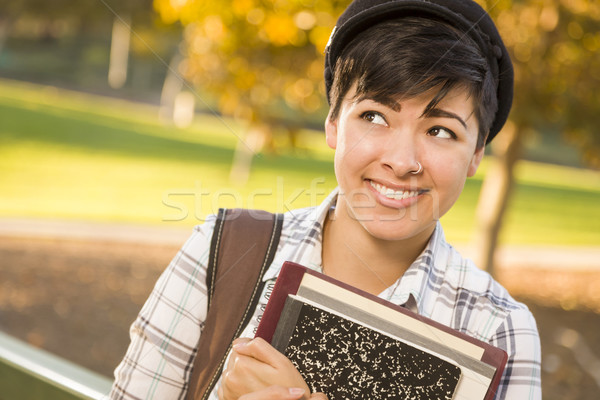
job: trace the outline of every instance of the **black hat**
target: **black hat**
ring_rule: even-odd
[[[326,49],[325,70],[325,80],[328,99],[333,79],[333,69],[337,59],[346,45],[356,36],[366,29],[383,21],[408,16],[432,17],[443,20],[466,34],[473,39],[487,59],[493,76],[497,84],[498,108],[487,139],[488,144],[500,130],[506,121],[512,104],[514,76],[512,62],[499,34],[490,16],[477,4],[470,0],[354,0],[339,18],[333,31]]]

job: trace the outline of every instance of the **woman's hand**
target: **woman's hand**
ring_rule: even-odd
[[[246,338],[239,338],[234,341],[233,349],[219,389],[219,400],[225,400],[282,399],[296,400],[323,399],[323,397],[310,397],[310,390],[293,364],[282,354],[261,338],[250,339]]]
[[[251,393],[242,396],[237,400],[297,400],[302,398],[305,392],[300,388],[287,388],[280,386],[270,386],[260,391]],[[310,396],[310,400],[328,400],[327,396],[322,393],[316,393]]]

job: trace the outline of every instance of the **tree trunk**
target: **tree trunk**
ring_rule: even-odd
[[[174,119],[176,97],[183,91],[184,79],[181,75],[179,68],[183,59],[183,58],[178,51],[172,58],[167,69],[166,74],[161,93],[159,113],[160,120],[165,123],[172,123]]]
[[[479,267],[494,275],[495,253],[502,224],[514,183],[514,167],[519,157],[522,143],[521,136],[522,131],[509,121],[504,128],[501,135],[497,136],[492,145],[493,160],[487,173],[482,186],[476,212],[477,222],[475,233],[475,261]]]
[[[230,180],[238,184],[243,185],[248,181],[250,173],[252,161],[255,154],[263,148],[268,138],[271,134],[271,127],[266,123],[259,123],[255,122],[250,125],[243,139],[239,139],[235,151],[230,174]]]
[[[108,75],[108,82],[111,87],[115,89],[118,89],[124,86],[127,76],[129,49],[131,36],[130,23],[130,18],[122,19],[115,16],[113,24]]]

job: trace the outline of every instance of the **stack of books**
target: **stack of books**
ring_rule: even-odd
[[[286,262],[282,268],[255,336],[263,338],[288,357],[300,372],[312,391],[326,393],[329,400],[364,399],[429,399],[492,400],[507,361],[507,354],[502,350],[334,279],[294,263]]]

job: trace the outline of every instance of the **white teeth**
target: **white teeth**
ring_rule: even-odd
[[[400,191],[395,191],[380,184],[370,181],[371,186],[377,190],[381,194],[389,198],[399,200],[417,196],[419,191],[406,191],[398,190]]]

